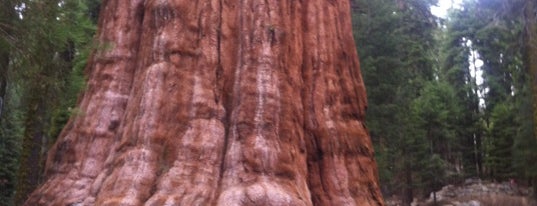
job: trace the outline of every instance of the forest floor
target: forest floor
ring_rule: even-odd
[[[525,186],[521,186],[511,182],[500,182],[502,183],[489,182],[478,180],[467,180],[464,184],[458,185],[446,185],[441,190],[436,192],[436,203],[435,205],[432,192],[428,199],[416,200],[412,203],[412,206],[537,206],[537,202],[530,197],[532,193],[532,189]],[[400,200],[397,198],[387,198],[385,203],[389,206],[393,206],[402,205]]]

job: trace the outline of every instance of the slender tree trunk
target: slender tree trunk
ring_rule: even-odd
[[[531,82],[532,94],[532,103],[534,123],[533,130],[534,128],[534,134],[537,134],[537,3],[531,0],[526,0],[526,3],[524,9],[525,28],[524,32],[525,46],[525,64],[529,73]],[[533,197],[537,200],[537,179],[535,176],[530,178],[534,191]]]
[[[525,28],[524,32],[525,44],[525,64],[530,75],[533,97],[533,105],[534,119],[537,119],[537,5],[534,1],[530,0],[526,0],[526,3],[524,9]],[[536,125],[534,125],[534,133],[537,134],[537,122],[536,120]]]
[[[17,185],[15,199],[15,205],[21,205],[26,200],[28,196],[38,185],[42,180],[44,156],[43,150],[46,144],[46,136],[44,130],[46,123],[45,119],[46,115],[45,106],[45,100],[39,97],[44,95],[38,95],[31,98],[30,99],[29,107],[32,108],[27,112],[24,123],[25,129],[22,142],[22,148],[20,160],[20,165],[17,174]],[[30,91],[41,91],[39,89]]]
[[[1,119],[4,110],[4,106],[6,101],[6,96],[8,80],[7,78],[9,73],[10,51],[11,47],[0,48],[0,117]],[[10,9],[2,9],[0,15],[0,19],[3,19],[4,22],[3,25],[0,25],[0,29],[2,32],[0,38],[0,44],[8,44],[8,40],[12,32],[9,23],[13,22],[14,12]],[[9,8],[13,4],[10,2],[5,2],[5,7]]]
[[[5,51],[0,51],[0,118],[2,118],[3,111],[4,109],[7,86],[7,79],[9,63],[9,52]]]
[[[405,160],[404,173],[404,180],[405,184],[402,193],[403,191],[402,204],[406,206],[410,206],[413,201],[414,195],[414,193],[413,188],[414,188],[413,184],[414,184],[412,176],[412,170],[411,166],[412,166],[409,160]]]
[[[17,138],[13,135],[14,131],[13,126],[17,124],[13,122],[13,111],[8,111],[8,101],[12,101],[10,96],[9,98],[11,82],[9,82],[10,66],[12,51],[11,43],[12,27],[16,22],[16,17],[12,1],[2,1],[2,5],[0,9],[0,82],[0,160],[2,169],[0,171],[0,204],[11,205],[13,204],[13,199],[16,182],[16,171],[18,168],[17,160],[18,156],[18,152],[17,148],[18,144]]]
[[[47,160],[48,181],[31,195],[25,205],[66,205],[79,203],[88,205],[383,205],[371,143],[363,122],[366,105],[365,91],[352,35],[348,1],[315,0],[305,1],[239,1],[227,0],[181,1],[106,0],[102,4],[98,35],[102,47],[91,57],[87,71],[90,80],[79,105],[79,113],[70,120],[52,149]]]

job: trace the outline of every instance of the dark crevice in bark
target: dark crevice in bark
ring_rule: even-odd
[[[304,137],[306,144],[306,159],[307,169],[306,182],[308,186],[310,195],[310,201],[315,204],[317,201],[317,197],[312,190],[312,181],[315,169],[317,165],[315,159],[317,159],[317,154],[315,151],[317,147],[311,129],[314,124],[311,118],[312,112],[311,106],[312,102],[313,94],[311,90],[311,69],[310,58],[308,58],[309,51],[307,47],[307,42],[302,42],[302,47],[301,80],[302,86],[301,91],[303,123]],[[305,41],[307,36],[306,33],[309,33],[309,29],[307,20],[308,18],[308,13],[309,1],[307,1],[302,4],[303,9],[300,15],[300,21],[302,28],[301,40]]]
[[[133,89],[134,80],[136,76],[137,71],[139,71],[142,69],[138,69],[144,66],[141,60],[142,58],[139,51],[141,50],[143,45],[139,43],[137,44],[136,50],[132,57],[129,58],[130,61],[134,60],[134,57],[136,57],[136,62],[134,66],[134,68],[138,68],[134,71],[135,74],[131,76],[129,88]],[[146,15],[145,8],[146,1],[144,0],[144,1],[136,10],[138,21],[139,27],[138,25],[137,31],[133,31],[139,34],[136,42],[141,42],[140,41],[141,37],[141,33],[143,32],[144,28],[143,23]],[[127,105],[126,103],[125,108]]]
[[[223,55],[222,50],[222,37],[223,33],[222,29],[223,21],[223,0],[218,0],[218,16],[217,39],[217,56],[216,81],[215,92],[216,104],[218,105],[221,100],[224,108],[224,114],[225,112],[223,123],[225,132],[224,136],[223,147],[221,155],[219,171],[218,178],[218,185],[215,191],[215,196],[212,202],[212,205],[216,205],[218,200],[219,194],[223,191],[222,184],[225,170],[225,166],[226,154],[229,148],[230,130],[231,117],[233,105],[233,101],[231,97],[226,91],[226,84],[228,83],[223,80],[224,70],[222,60]]]

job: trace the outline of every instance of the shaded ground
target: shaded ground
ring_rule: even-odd
[[[520,186],[515,183],[509,182],[496,183],[492,182],[487,182],[479,180],[469,180],[465,184],[457,186],[453,185],[446,185],[441,190],[436,192],[436,196],[437,200],[436,205],[434,202],[432,193],[428,199],[420,200],[415,200],[412,205],[415,206],[431,206],[435,205],[439,206],[537,206],[537,204],[530,196],[532,189],[524,186]],[[398,205],[402,205],[400,200],[395,197],[386,199],[387,205],[395,206]]]

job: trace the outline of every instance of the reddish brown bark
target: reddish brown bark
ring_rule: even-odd
[[[297,1],[248,1],[218,0],[196,1],[174,0],[132,1],[104,0],[99,26],[98,40],[105,46],[94,54],[88,68],[89,84],[80,104],[80,113],[73,117],[50,153],[47,165],[48,181],[31,195],[25,205],[64,205],[80,203],[84,205],[337,205],[383,205],[378,184],[372,146],[363,122],[366,103],[365,90],[352,37],[348,2],[323,0]]]

